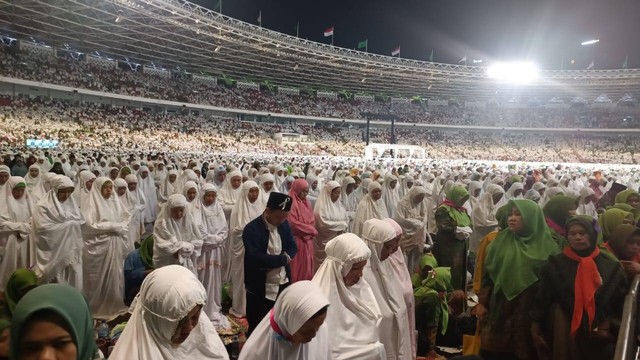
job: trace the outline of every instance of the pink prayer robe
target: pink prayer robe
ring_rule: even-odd
[[[292,199],[292,205],[288,220],[291,227],[295,242],[298,248],[298,252],[291,262],[291,283],[303,280],[312,280],[314,273],[314,239],[317,234],[313,209],[308,199],[301,199],[297,194],[310,186],[305,179],[298,179],[293,182],[289,194]]]

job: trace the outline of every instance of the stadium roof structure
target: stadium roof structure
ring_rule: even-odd
[[[627,93],[637,98],[640,93],[640,69],[541,71],[538,83],[522,86],[513,86],[497,83],[488,77],[484,67],[436,63],[391,57],[336,47],[291,36],[246,23],[182,0],[0,0],[0,32],[22,39],[32,37],[51,46],[60,47],[66,44],[79,51],[92,53],[98,51],[121,61],[126,57],[131,61],[145,65],[156,64],[173,71],[179,69],[197,74],[203,73],[215,76],[291,87],[394,96],[420,96],[424,98],[487,100],[499,98],[546,99],[553,97],[568,99],[579,96],[592,100],[603,92],[615,101]]]

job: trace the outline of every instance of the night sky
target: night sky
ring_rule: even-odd
[[[335,25],[334,45],[347,48],[355,48],[360,40],[368,39],[368,52],[388,55],[397,45],[401,45],[401,57],[428,60],[432,48],[436,62],[457,63],[466,53],[469,64],[478,57],[486,62],[498,60],[533,60],[545,69],[566,69],[584,69],[594,60],[596,69],[620,68],[628,55],[628,68],[640,68],[640,0],[632,0],[396,0],[222,0],[222,12],[226,15],[255,24],[261,9],[263,27],[295,36],[294,26],[300,21],[300,37],[329,44],[330,38],[323,38],[324,29]],[[218,0],[190,0],[200,5],[217,10]],[[579,42],[599,37],[601,43],[584,48]],[[577,60],[574,65],[569,64],[572,59]]]

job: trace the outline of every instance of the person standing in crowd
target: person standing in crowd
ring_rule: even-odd
[[[326,257],[324,248],[327,242],[339,235],[347,231],[349,220],[344,207],[339,200],[340,190],[340,184],[334,181],[328,181],[323,187],[314,208],[314,213],[315,225],[318,232],[315,238],[314,245],[314,272],[318,269]]]
[[[14,271],[19,268],[29,268],[34,262],[34,257],[33,240],[31,236],[33,204],[25,181],[22,177],[15,176],[11,176],[6,185],[8,193],[6,196],[6,202],[0,206],[0,242],[3,246],[3,250],[2,259],[0,263],[0,279],[2,286],[6,285],[9,278]]]
[[[300,281],[292,285],[284,291],[274,304],[273,309],[267,312],[245,344],[240,354],[239,360],[304,360],[308,359],[331,360],[331,345],[329,341],[329,328],[324,324],[330,303],[319,287],[310,281]]]
[[[34,206],[42,197],[44,197],[46,193],[43,182],[43,177],[44,171],[41,171],[40,167],[34,164],[30,166],[29,171],[25,179],[29,193],[33,199]]]
[[[154,242],[153,235],[150,235],[141,241],[140,247],[130,252],[125,259],[124,264],[124,301],[125,305],[130,306],[138,293],[146,276],[154,269],[153,262],[153,247]]]
[[[153,233],[154,239],[153,260],[154,268],[158,268],[169,265],[181,265],[189,269],[192,273],[197,274],[196,262],[202,248],[203,240],[198,225],[191,211],[188,210],[188,203],[185,197],[180,194],[174,194],[169,197],[155,223]]]
[[[33,240],[35,248],[35,271],[44,283],[54,282],[67,284],[81,290],[83,285],[82,262],[83,239],[82,232],[82,226],[85,222],[80,210],[72,195],[74,188],[73,182],[67,177],[62,175],[55,175],[52,188],[37,205],[33,215]]]
[[[383,199],[382,198],[382,186],[378,183],[374,181],[369,184],[368,189],[368,193],[363,198],[358,205],[354,219],[352,230],[355,235],[362,236],[363,230],[364,222],[370,219],[383,219],[388,217],[388,212]]]
[[[447,192],[444,202],[436,209],[436,221],[438,230],[433,250],[434,255],[439,265],[451,268],[452,285],[455,290],[461,290],[466,291],[467,267],[467,253],[468,247],[467,240],[471,232],[471,220],[463,205],[469,198],[467,190],[462,186],[454,186]]]
[[[216,198],[218,190],[212,183],[205,183],[201,189],[201,195],[192,209],[197,223],[198,222],[203,239],[203,245],[201,254],[197,261],[198,277],[205,287],[208,297],[208,301],[203,310],[216,328],[228,328],[229,324],[225,316],[221,313],[222,295],[222,245],[228,236],[228,225],[226,221],[222,207]]]
[[[196,276],[186,268],[176,265],[169,265],[152,271],[145,279],[132,311],[132,315],[119,338],[109,358],[114,359],[141,360],[170,360],[187,359],[202,360],[206,359],[229,360],[227,350],[206,315],[201,312],[207,301],[206,291]]]
[[[384,177],[384,183],[382,189],[382,198],[385,204],[387,211],[387,215],[384,217],[393,217],[396,211],[396,207],[401,198],[400,198],[398,186],[398,178],[390,173]]]
[[[385,221],[378,219],[369,219],[364,224],[362,239],[371,251],[371,257],[364,269],[364,278],[370,286],[376,299],[382,315],[379,331],[380,340],[384,345],[388,359],[404,360],[412,358],[412,346],[410,336],[410,327],[406,304],[403,295],[402,289],[396,278],[395,273],[388,259],[398,248],[398,237],[393,227]]]
[[[535,347],[540,359],[575,359],[588,360],[613,359],[615,350],[617,332],[612,329],[612,324],[620,322],[625,295],[627,291],[627,282],[623,269],[614,258],[601,252],[597,245],[597,222],[589,216],[574,216],[567,221],[566,230],[569,245],[559,254],[551,257],[540,271],[538,289],[535,299],[532,303],[531,316],[533,320],[531,330]]]
[[[524,199],[509,200],[503,213],[506,219],[499,219],[499,223],[508,226],[499,231],[494,240],[488,245],[485,263],[485,272],[478,295],[479,303],[474,310],[478,317],[481,328],[481,356],[491,359],[536,359],[531,336],[531,320],[529,316],[538,287],[538,272],[550,256],[557,254],[559,250],[547,227],[540,207],[532,201]]]
[[[292,283],[302,280],[312,280],[314,272],[314,240],[318,232],[315,227],[315,222],[313,210],[307,197],[309,189],[307,181],[303,179],[298,179],[293,182],[289,195],[292,201],[291,209],[288,219],[296,244],[298,251],[296,256],[292,259],[291,266]]]
[[[426,195],[426,189],[421,186],[412,186],[397,205],[396,213],[393,218],[397,222],[401,228],[403,233],[400,242],[401,252],[404,256],[407,269],[411,274],[417,266],[423,254],[427,235],[426,223],[428,215],[428,207],[424,200]]]
[[[355,235],[350,233],[346,233],[336,237],[328,242],[325,248],[328,257],[323,263],[314,276],[312,282],[317,284],[332,305],[327,312],[326,323],[330,331],[331,360],[386,360],[386,355],[384,346],[379,340],[378,326],[382,318],[375,296],[366,280],[362,279],[364,267],[371,256],[371,252],[365,243]]]
[[[576,214],[576,210],[578,206],[578,200],[572,197],[561,195],[557,195],[550,199],[544,207],[543,212],[547,224],[554,240],[561,250],[568,244],[566,234],[565,224],[570,217]]]
[[[82,210],[86,220],[82,230],[84,240],[83,263],[84,283],[83,290],[88,300],[95,318],[107,320],[112,320],[127,312],[123,301],[124,281],[123,266],[124,260],[129,252],[134,249],[128,247],[128,225],[132,216],[122,205],[113,192],[113,182],[105,177],[99,177],[95,182]]]
[[[287,195],[279,193],[272,193],[263,214],[255,218],[246,225],[242,233],[242,239],[245,251],[244,256],[244,282],[246,289],[247,320],[249,324],[249,335],[253,332],[258,324],[273,306],[278,296],[291,282],[291,273],[290,264],[298,251],[287,219],[292,208],[292,199]]]
[[[38,286],[38,279],[36,274],[32,271],[26,268],[19,268],[12,273],[5,287],[4,295],[7,311],[8,309],[7,315],[12,316],[13,313],[18,302],[30,291]]]
[[[140,178],[132,174],[126,176],[125,180],[127,184],[127,197],[130,210],[132,214],[132,220],[130,225],[129,234],[130,240],[134,243],[139,243],[142,236],[146,231],[146,207],[149,206],[145,193],[141,190],[140,183]]]

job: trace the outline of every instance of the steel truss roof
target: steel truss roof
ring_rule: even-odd
[[[508,97],[539,98],[582,96],[591,99],[604,92],[616,100],[626,93],[640,95],[640,69],[580,71],[543,71],[541,80],[536,85],[513,87],[497,84],[486,76],[486,69],[482,67],[435,63],[390,57],[331,46],[272,31],[234,19],[185,1],[177,0],[0,0],[0,28],[15,37],[24,38],[31,36],[48,44],[59,47],[66,43],[81,51],[90,52],[97,50],[119,59],[126,57],[146,65],[152,62],[170,69],[177,68],[219,76],[223,75],[237,80],[266,81],[276,85],[361,93],[409,96],[418,95],[427,98],[460,98],[468,100],[485,100]]]

